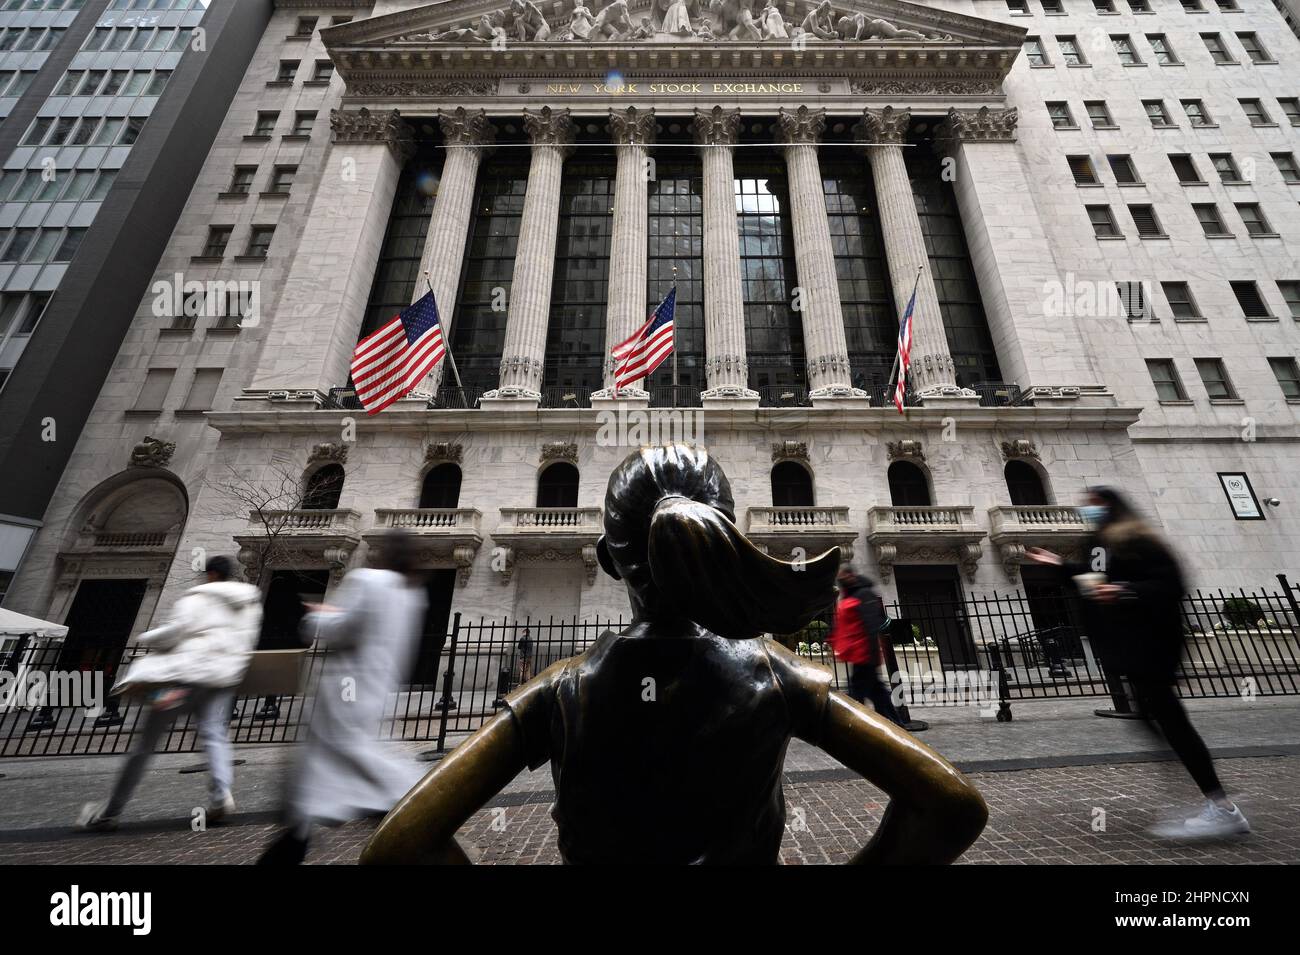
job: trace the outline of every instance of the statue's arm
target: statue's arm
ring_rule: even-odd
[[[809,740],[851,769],[857,772],[890,795],[890,803],[872,840],[853,857],[852,864],[947,864],[955,860],[977,839],[987,820],[987,805],[971,782],[945,759],[898,727],[837,693],[829,693],[818,740]]]
[[[508,699],[509,708],[501,711],[463,743],[456,747],[387,814],[361,855],[361,864],[469,864],[470,860],[454,837],[459,828],[528,766],[546,762],[546,753],[530,752],[522,726],[535,724],[548,713],[556,667],[550,668]],[[545,734],[537,734],[532,746],[545,746]]]

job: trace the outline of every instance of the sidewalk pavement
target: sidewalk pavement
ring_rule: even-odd
[[[1016,703],[1010,724],[981,719],[970,708],[913,710],[932,727],[918,737],[970,773],[991,807],[990,825],[963,861],[1024,863],[1205,862],[1300,863],[1300,700],[1292,698],[1190,701],[1191,717],[1216,755],[1225,784],[1250,817],[1254,831],[1244,839],[1211,845],[1181,846],[1152,839],[1145,828],[1165,816],[1195,809],[1199,794],[1159,740],[1136,721],[1095,718],[1091,710],[1105,702],[1089,699]],[[237,746],[236,795],[240,808],[228,824],[191,832],[191,812],[204,804],[205,775],[178,771],[203,763],[197,754],[157,756],[115,835],[82,835],[69,828],[82,802],[105,796],[123,757],[50,757],[0,760],[0,859],[9,863],[241,863],[253,861],[273,835],[281,785],[296,750],[289,745]],[[872,832],[886,803],[882,793],[819,751],[795,741],[786,760],[787,836],[781,853],[787,864],[844,861]],[[548,767],[522,775],[462,829],[461,837],[486,863],[556,862],[555,829],[547,814],[553,791]],[[373,820],[322,831],[308,860],[312,862],[354,862],[374,825]],[[432,743],[392,743],[414,754],[431,748]]]

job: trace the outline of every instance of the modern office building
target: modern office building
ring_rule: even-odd
[[[314,2],[277,3],[29,551],[5,605],[58,620],[99,620],[96,640],[125,642],[193,582],[195,562],[214,552],[238,553],[249,579],[323,592],[365,559],[368,539],[392,526],[418,534],[430,579],[432,633],[453,609],[471,616],[601,618],[627,610],[621,586],[599,571],[595,553],[608,474],[638,443],[678,435],[704,443],[731,477],[738,524],[772,554],[800,556],[834,544],[905,603],[1051,587],[1023,562],[1027,545],[1077,549],[1085,530],[1073,505],[1086,485],[1124,488],[1178,546],[1195,585],[1257,587],[1298,566],[1300,269],[1300,43],[1267,0],[867,0],[691,3],[449,0],[437,4]],[[461,385],[445,363],[409,397],[368,417],[347,386],[356,341],[426,291],[434,291]],[[614,393],[609,353],[675,287],[676,353],[640,389]],[[901,414],[890,383],[900,315],[914,299],[910,376]]]

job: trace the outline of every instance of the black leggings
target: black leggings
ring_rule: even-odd
[[[870,700],[878,714],[901,726],[902,722],[893,704],[890,690],[880,679],[875,663],[852,664],[849,682],[849,696],[859,702],[864,703]]]
[[[1222,796],[1223,791],[1208,749],[1190,721],[1181,700],[1177,697],[1172,686],[1164,681],[1131,677],[1130,681],[1141,714],[1148,720],[1157,724],[1171,747],[1190,774],[1205,796]]]

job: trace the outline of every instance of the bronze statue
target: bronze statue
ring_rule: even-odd
[[[361,856],[364,864],[470,861],[453,837],[462,824],[523,770],[551,762],[560,853],[567,863],[775,863],[786,823],[781,779],[787,746],[792,735],[816,745],[887,792],[892,799],[876,834],[851,860],[858,864],[951,862],[976,840],[988,817],[985,803],[973,785],[949,763],[899,728],[831,689],[831,672],[796,656],[760,634],[797,631],[831,602],[839,560],[838,547],[802,564],[773,559],[760,551],[735,527],[733,498],[723,471],[703,449],[679,444],[638,450],[609,478],[598,558],[605,571],[627,585],[634,621],[624,633],[604,632],[586,652],[555,664],[506,698],[506,707],[433,769],[384,819]]]

